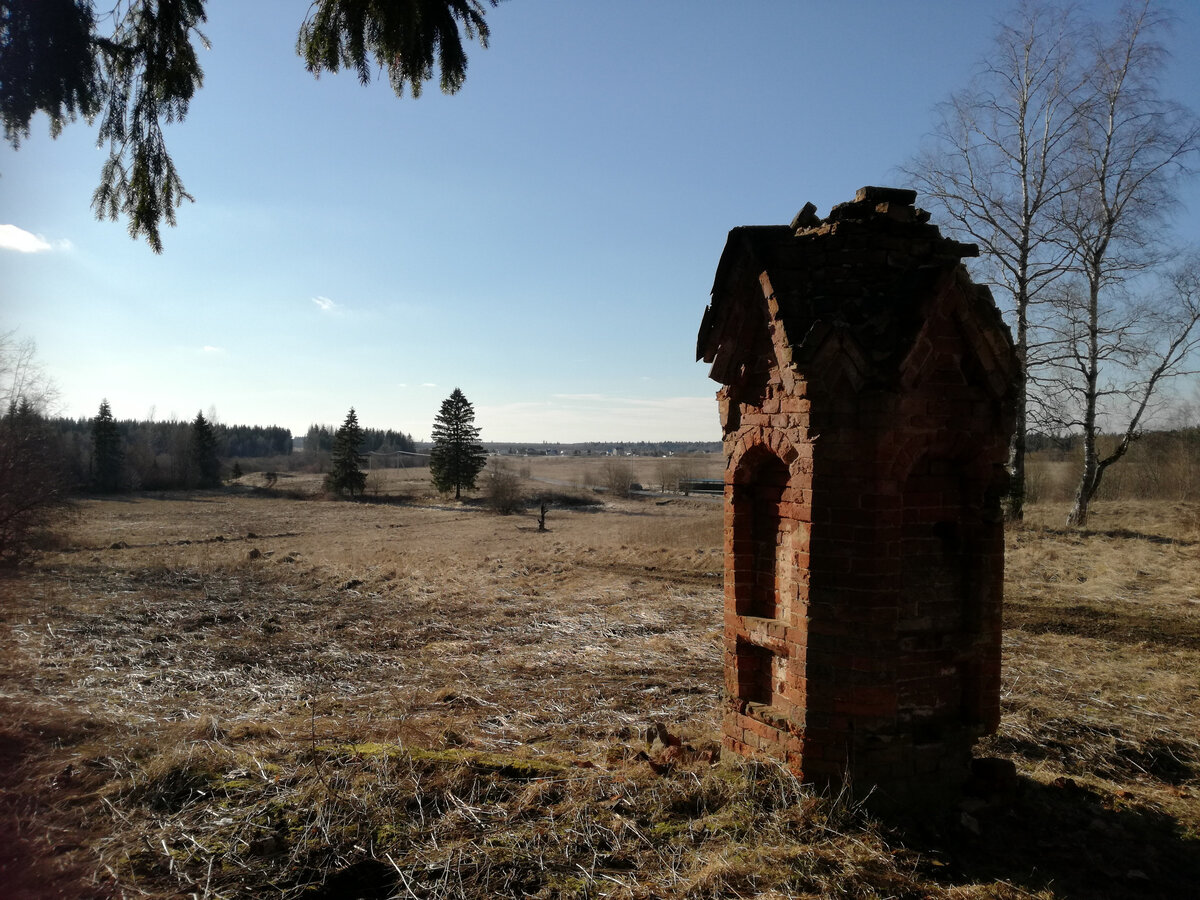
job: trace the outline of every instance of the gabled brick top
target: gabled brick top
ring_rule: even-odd
[[[743,226],[731,230],[717,269],[710,306],[706,309],[698,337],[697,358],[712,364],[711,378],[732,385],[758,344],[751,335],[762,320],[746,308],[766,309],[771,330],[784,330],[772,343],[792,348],[789,364],[802,366],[815,355],[831,334],[851,335],[878,380],[893,378],[926,318],[921,304],[935,294],[937,280],[957,274],[961,258],[979,255],[977,246],[943,238],[926,211],[914,208],[915,191],[866,186],[857,192],[855,200],[835,206],[824,220],[816,217],[814,205],[808,203],[789,226]],[[987,288],[972,284],[963,272],[959,280],[967,297],[967,314],[978,326],[964,329],[985,369],[1007,368],[1007,332]]]

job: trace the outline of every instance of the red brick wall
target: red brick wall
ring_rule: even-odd
[[[974,319],[980,295],[953,260],[922,296],[900,297],[917,319],[910,345],[881,365],[869,346],[840,330],[798,352],[780,319],[769,270],[760,277],[767,328],[750,331],[771,346],[751,348],[742,378],[719,392],[727,460],[725,518],[725,749],[741,755],[767,754],[783,760],[805,779],[873,785],[898,793],[952,785],[966,776],[973,741],[998,725],[1003,538],[998,505],[1010,426],[1005,377],[989,364],[989,355],[1006,352],[1006,333],[997,338],[993,321]],[[815,251],[805,246],[797,265],[805,265]]]

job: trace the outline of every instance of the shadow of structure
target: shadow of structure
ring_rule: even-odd
[[[1089,603],[1078,603],[1068,606],[1046,607],[1017,598],[1006,599],[1005,624],[1007,628],[1033,634],[1055,634],[1103,640],[1128,644],[1144,644],[1164,649],[1181,650],[1200,650],[1200,627],[1196,620],[1160,612],[1139,610],[1133,613]]]
[[[1193,546],[1200,544],[1200,541],[1172,536],[1150,533],[1123,528],[1116,528],[1103,530],[1091,529],[1083,530],[1064,527],[1053,527],[1043,526],[1036,529],[1037,533],[1048,536],[1065,537],[1097,536],[1116,539],[1139,540],[1149,543],[1162,545]]]
[[[1013,893],[1001,892],[997,896],[1021,897],[1046,891],[1058,900],[1197,897],[1200,890],[1200,839],[1167,812],[1101,793],[1064,776],[1047,785],[1022,777],[1002,800],[973,797],[942,813],[894,813],[882,821],[896,848],[911,855],[918,870],[947,887],[991,882],[1010,886]]]

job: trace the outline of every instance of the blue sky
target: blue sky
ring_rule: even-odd
[[[485,441],[717,440],[720,432],[706,365],[694,362],[695,337],[726,233],[737,225],[785,223],[809,200],[824,214],[864,184],[903,184],[897,172],[933,124],[932,106],[966,83],[1008,4],[893,0],[728,3],[717,0],[509,0],[490,12],[491,48],[470,44],[467,85],[450,98],[429,87],[420,99],[396,98],[384,80],[363,88],[349,72],[312,79],[293,49],[307,2],[211,0],[204,82],[184,123],[168,127],[167,140],[194,203],[182,206],[160,257],[128,238],[122,223],[95,222],[88,205],[103,158],[89,126],[77,122],[52,141],[42,118],[19,150],[0,148],[0,326],[37,341],[39,358],[60,386],[65,415],[91,416],[106,396],[118,418],[189,418],[212,407],[224,423],[281,424],[301,434],[311,422],[338,424],[354,405],[364,426],[401,429],[425,440],[440,403],[457,385],[474,404]],[[1179,3],[1166,94],[1195,105],[1200,84],[1200,3]],[[1192,184],[1177,224],[1183,240],[1200,240],[1200,191]]]

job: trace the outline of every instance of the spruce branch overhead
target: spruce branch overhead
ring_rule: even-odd
[[[51,137],[58,137],[64,125],[80,117],[91,123],[98,118],[97,142],[109,150],[91,204],[98,219],[125,220],[131,238],[144,238],[156,254],[163,250],[161,226],[176,224],[175,210],[191,197],[168,149],[163,126],[183,120],[204,78],[197,51],[210,46],[200,27],[206,20],[206,0],[121,0],[98,15],[94,0],[0,0],[0,115],[6,140],[16,149],[30,133],[32,120],[39,111],[48,115]],[[416,98],[438,70],[443,93],[456,93],[465,82],[467,59],[462,36],[487,46],[490,33],[484,15],[499,0],[414,0],[398,3],[382,0],[315,0],[299,29],[297,51],[314,76],[353,67],[364,84],[369,82],[372,62],[386,72],[398,97],[407,89]]]

